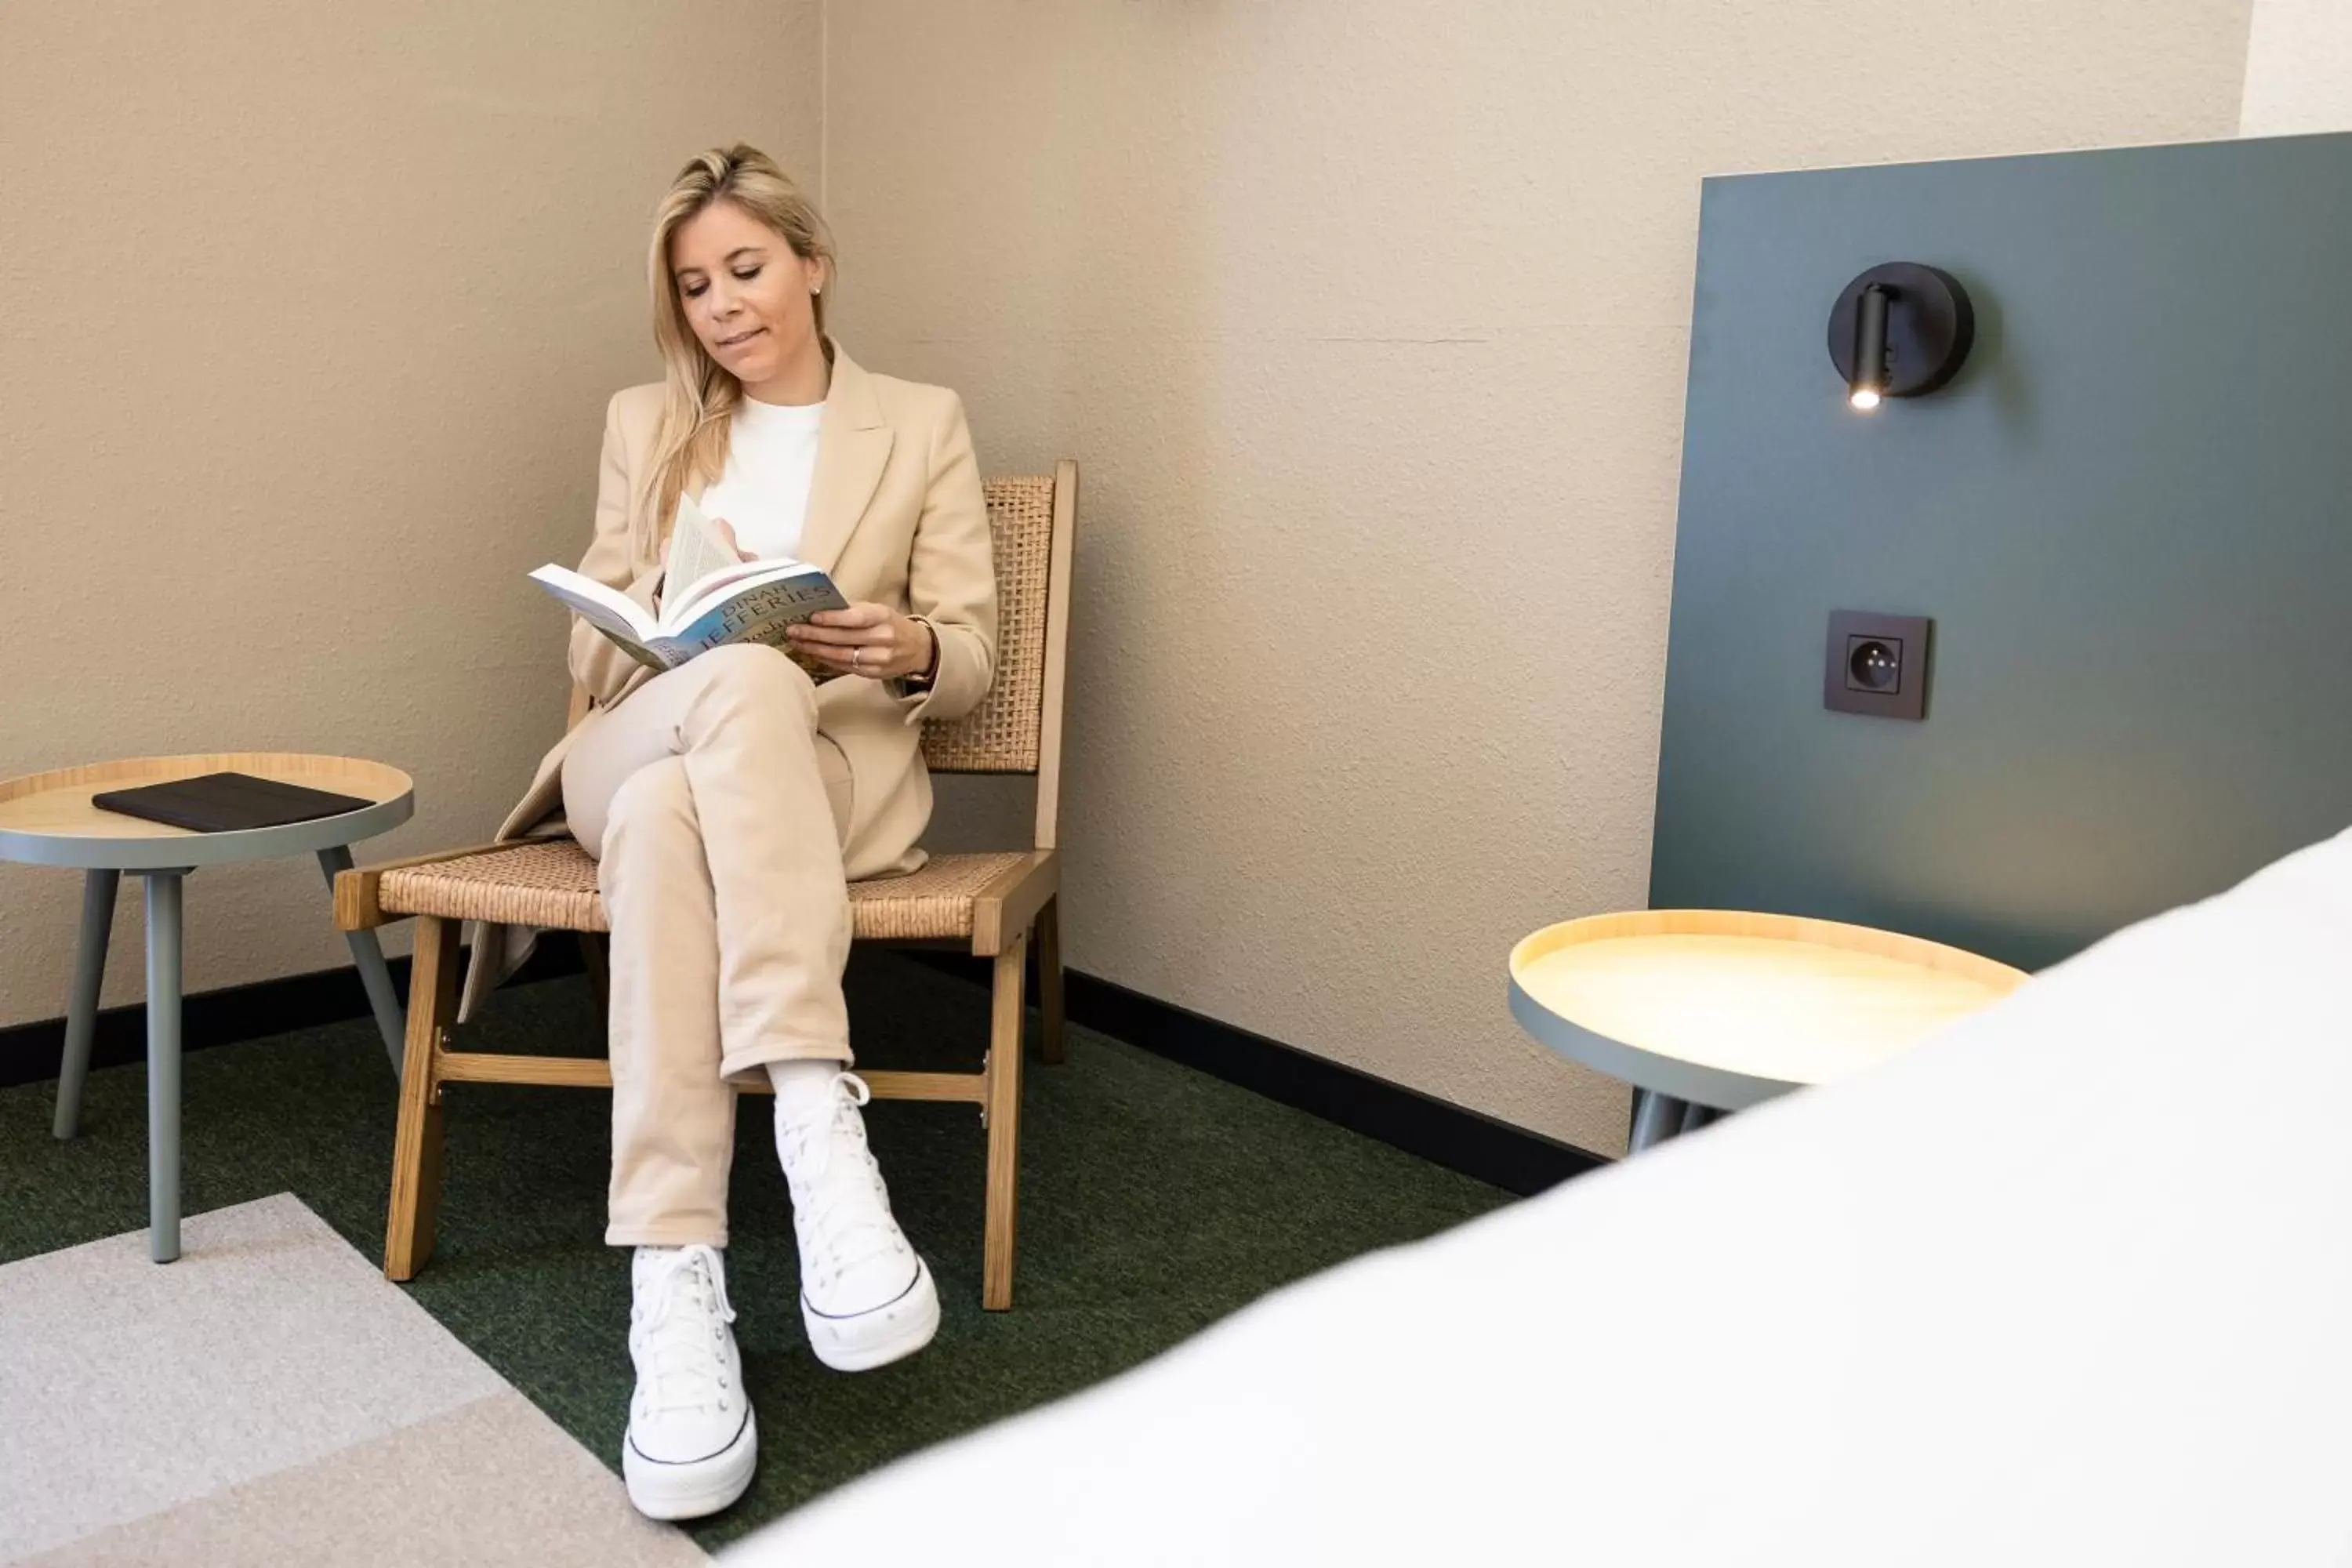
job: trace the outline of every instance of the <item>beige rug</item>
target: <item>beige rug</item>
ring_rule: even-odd
[[[0,1563],[203,1565],[352,1563],[376,1564],[697,1564],[707,1560],[684,1534],[635,1515],[616,1476],[458,1342],[296,1198],[282,1194],[186,1220],[183,1258],[164,1267],[148,1261],[144,1230],[0,1267]]]

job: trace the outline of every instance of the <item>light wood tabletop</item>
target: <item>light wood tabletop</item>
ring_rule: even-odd
[[[0,859],[56,866],[130,869],[209,865],[306,852],[375,836],[406,820],[413,810],[413,780],[403,771],[377,762],[341,756],[280,752],[236,752],[145,757],[70,767],[0,781]],[[94,794],[220,772],[236,772],[358,797],[371,803],[369,807],[331,817],[241,832],[201,833],[101,809],[90,804]]]
[[[1830,921],[1748,911],[1651,910],[1594,916],[1546,927],[1517,942],[1510,957],[1513,1011],[1531,1035],[1566,1056],[1643,1089],[1717,1110],[1737,1110],[1801,1087],[1828,1082],[1879,1063],[1942,1026],[2008,995],[2029,976],[2010,965],[1926,939]]]

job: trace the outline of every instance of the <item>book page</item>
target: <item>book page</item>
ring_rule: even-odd
[[[531,580],[640,661],[659,670],[672,664],[646,645],[655,640],[655,628],[639,606],[620,593],[569,569],[550,563],[528,574]]]
[[[709,577],[746,564],[729,548],[692,496],[680,494],[667,555],[664,596],[666,604],[694,596]]]
[[[529,578],[580,616],[603,627],[625,632],[642,639],[655,631],[654,620],[624,594],[570,569],[551,563],[529,573]]]

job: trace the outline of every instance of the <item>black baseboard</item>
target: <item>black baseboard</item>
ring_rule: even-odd
[[[1066,973],[1066,1011],[1069,1020],[1517,1194],[1530,1195],[1609,1162],[1603,1157],[1079,972]],[[925,951],[915,955],[928,964],[985,987],[992,981],[987,962],[962,953]]]
[[[1066,974],[1066,1004],[1070,1020],[1517,1194],[1531,1194],[1608,1162],[1597,1155],[1074,970]],[[183,1003],[183,1050],[189,1051],[370,1016],[356,970],[346,967],[239,985],[188,996]],[[0,1088],[57,1079],[63,1057],[64,1020],[57,1018],[0,1029]],[[91,1052],[94,1068],[129,1064],[144,1059],[144,1008],[135,1004],[100,1012]],[[530,963],[509,983],[523,984],[579,973],[582,960],[574,942],[539,942]],[[988,963],[961,951],[910,949],[920,962],[983,987],[991,982]],[[409,960],[391,962],[395,984],[405,994]]]
[[[344,967],[252,983],[184,996],[182,1008],[182,1046],[184,1052],[371,1016],[371,1010],[355,968]],[[60,1074],[66,1023],[59,1017],[0,1029],[0,1087],[54,1079]],[[93,1033],[92,1068],[117,1067],[145,1059],[145,1011],[142,1003],[101,1009]],[[560,940],[539,942],[530,960],[509,983],[522,984],[579,972],[583,965],[576,944]],[[404,957],[388,962],[396,987],[404,998],[411,961]]]

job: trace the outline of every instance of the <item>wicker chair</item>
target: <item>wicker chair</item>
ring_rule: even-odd
[[[1045,1060],[1062,1060],[1063,1011],[1055,844],[1068,600],[1077,480],[1076,463],[1062,461],[1052,477],[1004,478],[985,484],[1000,595],[999,666],[988,699],[964,720],[925,727],[922,752],[934,773],[1034,773],[1037,781],[1034,845],[1025,851],[936,856],[915,875],[852,884],[855,938],[865,942],[969,940],[971,953],[994,960],[991,1047],[978,1073],[860,1071],[876,1097],[974,1102],[987,1133],[983,1306],[1003,1310],[1012,1301],[1026,952],[1034,935],[1038,952]],[[468,918],[597,934],[608,931],[593,862],[572,840],[558,838],[457,850],[342,872],[335,881],[336,922],[347,931],[417,919],[383,1269],[390,1279],[406,1281],[426,1264],[433,1247],[441,1175],[443,1088],[472,1082],[610,1088],[606,1059],[497,1055],[450,1050],[461,924]],[[599,938],[583,934],[595,985],[604,990]],[[571,722],[586,712],[585,691],[573,689]]]

